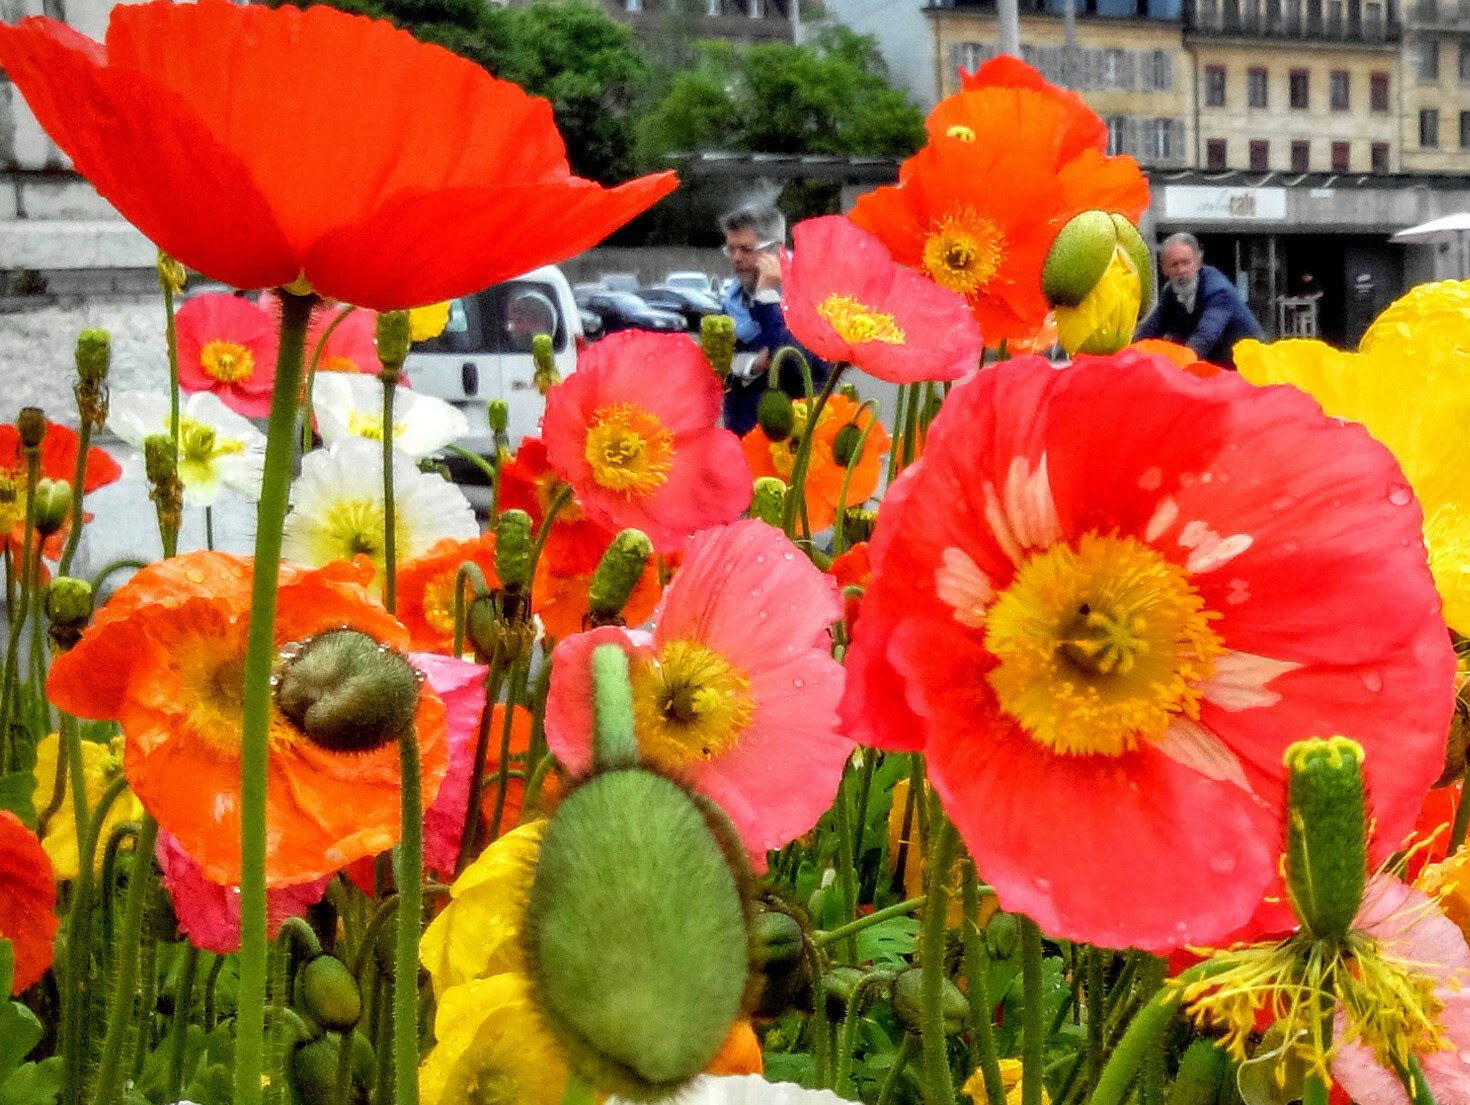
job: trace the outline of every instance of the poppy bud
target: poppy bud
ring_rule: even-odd
[[[341,1032],[349,1030],[357,1024],[361,1013],[361,996],[356,980],[342,961],[330,955],[320,954],[310,959],[302,969],[297,981],[298,992],[305,1008],[325,1029]]]
[[[822,976],[822,989],[826,1005],[826,1012],[829,1020],[840,1021],[845,1017],[847,1008],[855,995],[858,987],[863,981],[865,976],[861,969],[849,966],[836,966]]]
[[[761,1017],[776,1017],[794,1008],[810,1009],[811,985],[809,957],[804,954],[805,934],[800,923],[788,914],[776,911],[766,911],[757,914],[752,925],[751,954],[752,965],[758,973],[758,985],[752,1014]]]
[[[63,527],[70,516],[72,505],[71,486],[64,480],[45,478],[38,481],[34,497],[35,525],[38,532],[43,538],[55,533]]]
[[[652,551],[650,539],[639,530],[629,529],[621,532],[614,538],[600,560],[589,588],[588,604],[589,622],[595,626],[621,623],[621,613],[645,570]]]
[[[489,400],[487,407],[487,415],[489,426],[493,434],[499,437],[507,434],[508,422],[508,404],[502,399]]]
[[[902,972],[894,982],[893,991],[894,1008],[900,1022],[913,1031],[921,1031],[923,1016],[922,982],[923,972],[921,968],[912,968]],[[940,1009],[945,1033],[953,1036],[965,1030],[970,1005],[964,994],[947,978],[942,981]]]
[[[1053,242],[1043,269],[1043,291],[1054,309],[1059,339],[1068,353],[1114,353],[1130,343],[1141,306],[1150,299],[1152,287],[1152,259],[1147,246],[1133,226],[1125,217],[1100,211],[1086,211],[1069,220]]]
[[[1009,958],[1016,952],[1019,942],[1019,923],[1015,915],[998,911],[991,918],[986,927],[987,942],[993,956],[1000,958]]]
[[[181,263],[161,250],[157,254],[157,268],[160,287],[174,294],[182,292],[187,279],[187,271]]]
[[[408,312],[403,309],[378,313],[375,326],[377,353],[385,374],[395,383],[409,351],[411,340],[411,325]]]
[[[496,571],[506,590],[523,590],[530,586],[532,576],[534,540],[532,520],[525,511],[514,509],[502,512],[496,522],[494,559]]]
[[[876,525],[877,515],[875,511],[853,507],[849,507],[844,513],[842,523],[846,540],[849,546],[870,540]]]
[[[84,329],[79,333],[75,350],[75,363],[78,376],[85,382],[95,384],[103,382],[109,373],[111,349],[109,332],[98,329]]]
[[[839,394],[855,403],[861,403],[861,399],[857,387],[851,383],[844,383],[839,389]]]
[[[93,612],[93,590],[89,583],[80,579],[62,576],[53,580],[46,591],[45,611],[50,627],[51,638],[58,648],[64,649],[74,647]]]
[[[289,1082],[297,1100],[303,1105],[335,1105],[339,1101],[335,1078],[342,1038],[329,1034],[301,1044],[293,1051],[289,1067]],[[350,1049],[349,1062],[354,1088],[348,1095],[349,1100],[366,1100],[367,1086],[372,1077],[374,1056],[371,1045],[361,1032],[353,1032],[347,1045]],[[389,932],[393,926],[384,926]]]
[[[856,422],[850,422],[839,428],[833,439],[833,457],[838,466],[847,467],[860,462],[862,455],[862,431]]]
[[[533,383],[540,394],[545,397],[552,388],[561,382],[561,376],[555,362],[552,338],[547,334],[536,334],[532,340],[532,351],[534,366]]]
[[[730,374],[735,348],[735,328],[733,319],[726,314],[705,316],[701,320],[700,342],[702,351],[715,374],[723,380]]]
[[[1217,1100],[1222,1083],[1229,1072],[1230,1062],[1228,1055],[1214,1040],[1201,1038],[1194,1041],[1185,1051],[1180,1060],[1178,1071],[1166,1105],[1213,1105]]]
[[[757,421],[761,429],[772,442],[782,442],[791,437],[796,421],[794,405],[790,397],[778,389],[770,388],[763,393],[757,408]]]
[[[1362,747],[1349,739],[1338,736],[1325,739],[1315,738],[1291,744],[1285,752],[1284,763],[1288,770],[1288,809],[1285,869],[1288,894],[1293,908],[1307,932],[1319,939],[1338,941],[1347,936],[1364,893],[1367,857]]]
[[[777,477],[763,477],[755,481],[752,501],[749,510],[750,516],[777,527],[781,525],[787,491],[787,485]]]
[[[24,407],[19,411],[16,424],[19,434],[20,442],[23,447],[29,449],[39,448],[46,434],[46,419],[43,411],[36,407]]]
[[[286,656],[274,679],[276,701],[281,712],[318,746],[337,752],[369,752],[411,730],[420,695],[420,675],[402,654],[357,629],[343,628],[323,632],[303,642]]]

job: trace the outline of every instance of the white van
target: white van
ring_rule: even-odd
[[[451,302],[448,323],[440,336],[414,345],[404,368],[414,390],[444,399],[463,411],[470,425],[469,435],[455,444],[481,455],[492,455],[495,443],[488,424],[487,403],[496,398],[506,402],[509,412],[507,435],[512,448],[523,438],[537,434],[545,402],[533,385],[532,341],[537,334],[551,334],[556,365],[563,378],[575,370],[581,328],[578,309],[565,276],[556,266],[544,266],[524,275]]]

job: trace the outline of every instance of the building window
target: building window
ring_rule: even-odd
[[[1461,111],[1459,114],[1459,144],[1461,149],[1470,149],[1470,111]]]
[[[1331,167],[1334,172],[1349,172],[1350,158],[1350,143],[1346,141],[1334,141],[1331,145]]]
[[[1385,142],[1372,142],[1370,149],[1370,165],[1373,172],[1378,173],[1389,173],[1389,144]]]
[[[1208,139],[1206,145],[1206,168],[1215,171],[1224,171],[1227,167],[1227,139]]]
[[[1332,111],[1347,111],[1350,107],[1350,73],[1346,70],[1332,70],[1330,77],[1330,106]]]
[[[1249,144],[1249,167],[1251,171],[1267,171],[1269,166],[1269,140],[1251,140]]]
[[[1463,40],[1459,43],[1457,72],[1459,82],[1463,84],[1470,83],[1470,40]]]
[[[1106,122],[1108,141],[1108,154],[1114,156],[1128,152],[1127,132],[1128,128],[1128,119],[1123,116],[1108,116]]]
[[[1418,45],[1417,52],[1417,63],[1416,67],[1418,80],[1422,82],[1433,82],[1439,79],[1439,44],[1437,39],[1430,38],[1421,41]]]
[[[1264,108],[1268,106],[1268,73],[1265,67],[1251,67],[1248,72],[1248,105],[1252,108]]]
[[[1293,140],[1290,147],[1291,167],[1293,172],[1302,173],[1309,171],[1310,155],[1310,142],[1303,140]]]
[[[1134,85],[1133,58],[1129,52],[1119,49],[1106,49],[1101,52],[1100,65],[1100,87],[1106,89],[1132,89]]]
[[[1326,24],[1327,32],[1332,35],[1337,35],[1342,33],[1344,29],[1344,7],[1343,0],[1328,0],[1326,11]]]
[[[1205,106],[1210,107],[1224,107],[1226,100],[1226,69],[1222,66],[1210,65],[1205,67]]]
[[[986,44],[970,41],[964,41],[951,44],[951,70],[962,70],[974,72],[993,55],[993,49]]]
[[[1145,155],[1156,161],[1173,161],[1182,159],[1183,123],[1171,118],[1157,118],[1150,121],[1149,134],[1149,146]]]
[[[1419,111],[1419,144],[1421,148],[1439,148],[1439,113],[1437,109],[1431,108],[1424,108]]]
[[[722,5],[721,0],[707,0],[706,7],[706,12],[707,16],[716,17],[721,15]]]
[[[1289,76],[1289,102],[1292,109],[1306,110],[1309,105],[1309,71],[1305,69],[1291,69]]]
[[[1173,74],[1172,57],[1167,50],[1154,50],[1143,54],[1143,90],[1148,91],[1171,91]]]
[[[1363,30],[1366,36],[1373,39],[1381,39],[1385,32],[1383,5],[1372,0],[1364,3],[1362,12]]]
[[[1372,111],[1376,113],[1386,113],[1390,110],[1389,103],[1389,73],[1382,71],[1374,71],[1370,77],[1370,106]]]

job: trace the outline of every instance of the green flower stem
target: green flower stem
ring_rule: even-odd
[[[201,952],[191,943],[186,943],[174,995],[174,1003],[168,1042],[168,1078],[164,1096],[167,1101],[178,1101],[182,1095],[185,1070],[187,1032],[191,1018],[193,993]]]
[[[1105,1058],[1104,1044],[1105,1040],[1106,1002],[1103,954],[1098,948],[1088,947],[1083,952],[1085,977],[1084,994],[1087,1024],[1087,1066],[1089,1077],[1095,1081],[1101,1072]]]
[[[36,539],[35,524],[35,493],[40,471],[40,449],[26,449],[25,523],[20,572],[19,598],[7,608],[11,619],[0,691],[0,775],[9,771],[12,746],[10,735],[12,718],[19,692],[18,679],[19,647],[21,633],[29,615],[37,574],[32,561],[39,563],[39,543]]]
[[[418,944],[422,919],[423,848],[423,817],[419,745],[416,728],[411,726],[399,739],[401,774],[401,806],[402,836],[395,853],[397,861],[395,872],[399,898],[393,993],[393,1045],[395,1090],[394,1105],[418,1105]]]
[[[488,758],[489,733],[493,715],[493,707],[499,699],[502,683],[506,675],[501,647],[497,644],[488,669],[485,682],[485,702],[478,725],[467,806],[455,868],[456,875],[463,872],[470,860],[478,835],[477,831],[480,794]]]
[[[94,595],[101,596],[103,585],[117,572],[128,570],[140,570],[149,566],[148,562],[133,558],[122,558],[108,563],[92,578],[91,584]]]
[[[386,367],[381,374],[383,394],[382,418],[383,493],[384,513],[384,574],[383,587],[384,603],[389,613],[396,613],[396,562],[397,558],[396,519],[393,480],[394,451],[393,408],[398,375],[396,370],[390,373]]]
[[[917,896],[894,904],[846,923],[834,929],[819,931],[813,934],[812,941],[818,947],[824,947],[895,917],[906,916],[924,907],[927,897]]]
[[[562,1105],[594,1105],[597,1100],[597,1094],[594,1088],[574,1072],[569,1071],[565,1088]]]
[[[812,444],[822,411],[848,366],[845,361],[835,365],[821,391],[809,406],[806,428],[794,459],[789,493],[784,506],[782,529],[790,536],[794,536],[799,505],[804,502],[804,486],[811,456]]]
[[[1449,839],[1448,850],[1450,855],[1454,854],[1465,841],[1467,830],[1470,826],[1470,800],[1466,800],[1470,792],[1470,761],[1467,765],[1464,775],[1461,799],[1457,805]]]
[[[906,1033],[892,1066],[884,1078],[880,1087],[876,1105],[890,1105],[902,1073],[907,1067],[918,1047],[918,1038],[911,1033]]]
[[[984,932],[979,924],[979,893],[978,876],[973,860],[967,858],[963,867],[961,891],[964,916],[964,962],[969,991],[971,1050],[971,1063],[981,1070],[989,1105],[1004,1105],[1006,1094],[1000,1071],[998,1053],[993,1030],[994,1001],[991,995],[989,974],[990,958]]]
[[[1022,1045],[1022,1094],[1021,1105],[1040,1105],[1043,1091],[1042,1079],[1045,1048],[1045,1033],[1042,984],[1042,939],[1039,927],[1029,918],[1020,916],[1023,998]]]
[[[177,458],[180,439],[181,392],[180,383],[177,332],[172,281],[164,276],[160,269],[160,282],[165,310],[165,329],[167,356],[170,376],[170,407],[169,434]],[[78,501],[78,517],[80,517],[80,501]]]
[[[79,731],[75,718],[63,712],[60,723],[61,743],[66,746],[78,853],[78,873],[74,883],[65,947],[66,967],[62,979],[64,987],[61,1005],[62,1105],[82,1105],[85,1073],[85,1039],[86,1009],[90,1001],[91,905],[96,834],[111,804],[106,794],[99,803],[93,823],[89,828],[84,767],[82,763]],[[108,790],[111,795],[120,794],[126,783],[120,775]]]
[[[1398,1072],[1401,1080],[1410,1096],[1413,1105],[1437,1105],[1437,1101],[1425,1077],[1420,1060],[1416,1055],[1410,1054],[1406,1067]],[[1303,1105],[1318,1105],[1318,1103],[1304,1098]],[[1323,1102],[1326,1098],[1324,1093]]]
[[[527,662],[518,662],[514,668],[509,679],[505,707],[500,736],[499,757],[497,768],[496,795],[492,813],[488,825],[487,843],[496,840],[501,833],[510,780],[510,749],[515,709],[525,693],[529,672]]]
[[[300,391],[306,330],[315,296],[296,296],[283,290],[281,333],[257,523],[250,618],[244,674],[243,723],[241,737],[241,848],[239,988],[234,1105],[261,1105],[267,946],[265,866],[266,854],[266,796],[271,695],[270,678],[275,656],[276,600],[283,527],[287,506],[294,450],[296,409]]]
[[[851,777],[850,762],[845,767],[836,795],[837,858],[838,886],[841,897],[843,923],[855,918],[857,899],[856,875],[853,858],[854,841],[847,781]],[[857,963],[855,940],[850,937],[845,940],[847,960],[851,963]]]
[[[922,431],[921,419],[924,394],[923,385],[915,384],[911,388],[908,398],[908,410],[905,422],[905,430],[902,442],[902,456],[900,471],[910,465],[916,456],[918,441]]]
[[[833,1092],[844,1099],[847,1094],[858,1025],[862,1018],[862,1010],[870,995],[878,992],[892,983],[891,975],[876,973],[867,976],[854,987],[838,1036],[835,1067],[832,1083]]]
[[[212,506],[205,506],[203,510],[206,538],[206,546],[208,550],[213,551],[215,547],[213,516],[213,510]]]
[[[867,820],[871,798],[875,770],[881,755],[876,749],[864,749],[862,754],[863,762],[859,777],[858,788],[858,803],[856,808],[853,858],[856,865],[861,866],[867,837]],[[860,881],[859,892],[861,898],[864,888]]]
[[[498,482],[498,464],[488,461],[480,455],[457,445],[451,444],[446,447],[446,451],[463,459],[475,466],[490,480],[493,488]],[[493,504],[489,514],[492,519],[499,515]]]
[[[857,444],[845,467],[836,505],[836,511],[831,555],[834,559],[847,550],[845,520],[852,476],[861,459],[869,437],[878,420],[877,403],[868,399],[859,409],[859,414],[864,410],[868,410],[870,414],[869,420],[861,429]]]
[[[320,358],[327,342],[335,331],[357,308],[349,306],[341,310],[325,328],[313,348],[305,376],[305,387],[301,394],[305,397],[305,407],[301,438],[301,449],[304,454],[312,448],[312,427],[313,413],[312,392]],[[303,331],[303,352],[305,336]]]
[[[96,1092],[92,1099],[98,1102],[122,1102],[130,1064],[125,1061],[125,1045],[137,1023],[133,1008],[138,980],[144,909],[155,882],[153,855],[157,838],[158,824],[152,816],[145,813],[136,836],[120,935],[121,946],[113,971],[115,984],[109,1004]]]
[[[338,1034],[338,1050],[333,1085],[333,1095],[326,1105],[350,1105],[351,1071],[352,1029]]]
[[[465,589],[467,584],[473,584],[475,597],[487,594],[489,589],[483,573],[478,565],[471,561],[464,561],[456,571],[453,596],[453,635],[452,639],[453,655],[457,658],[463,656],[468,608],[465,599]]]
[[[58,575],[66,576],[79,542],[84,523],[85,476],[92,432],[92,421],[83,414],[78,430],[78,452],[71,485],[72,506],[69,531],[58,566]]]
[[[929,883],[921,936],[921,969],[923,1094],[926,1105],[953,1105],[955,1097],[948,1061],[942,1010],[947,909],[949,897],[948,878],[956,850],[957,834],[951,821],[940,812],[929,827],[934,830],[927,838],[931,846],[927,858]]]
[[[918,385],[900,384],[896,392],[894,418],[891,437],[892,444],[889,453],[887,481],[890,485],[898,475],[901,459],[901,445],[904,437],[906,424],[905,417],[908,405],[908,394]]]

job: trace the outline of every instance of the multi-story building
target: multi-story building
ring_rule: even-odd
[[[1465,172],[1470,166],[1470,3],[1465,0],[1406,0],[1403,14],[1405,23],[1402,58],[1402,165],[1406,171]]]
[[[804,14],[798,0],[601,0],[603,9],[613,18],[630,24],[639,37],[646,40],[720,38],[741,43],[791,42],[799,39]]]

